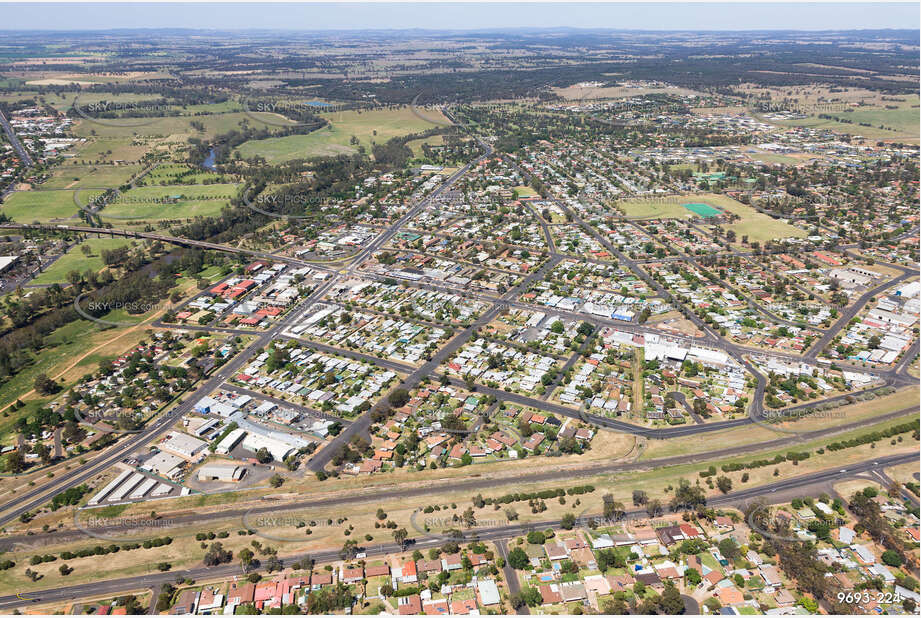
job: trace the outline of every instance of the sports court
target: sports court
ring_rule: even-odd
[[[706,218],[714,217],[722,214],[723,212],[705,203],[689,203],[687,204],[682,204],[682,206],[697,215]]]

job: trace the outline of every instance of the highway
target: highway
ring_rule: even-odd
[[[493,152],[489,145],[479,140],[486,154],[457,171],[360,250],[345,266],[335,268],[291,257],[157,234],[81,226],[2,224],[0,229],[41,229],[148,239],[183,246],[220,251],[313,268],[332,275],[284,318],[263,333],[213,327],[181,326],[185,329],[257,335],[257,339],[223,366],[170,411],[149,423],[141,432],[126,437],[71,474],[25,492],[0,507],[0,526],[15,521],[22,513],[40,508],[55,494],[93,478],[140,447],[167,433],[178,418],[190,411],[199,398],[214,391],[273,340],[290,337],[284,333],[337,283],[353,275],[378,280],[383,276],[357,272],[363,263],[469,170]],[[763,397],[767,380],[749,360],[753,356],[805,359],[797,356],[758,351],[733,344],[720,337],[691,310],[684,312],[704,335],[694,342],[724,351],[753,375],[757,383],[748,416],[736,420],[652,428],[586,413],[546,401],[479,385],[475,390],[507,401],[583,420],[598,427],[652,439],[678,439],[692,435],[747,426],[764,418]],[[547,240],[551,256],[543,265],[500,296],[487,296],[421,282],[415,287],[432,287],[477,298],[490,306],[470,325],[456,334],[425,363],[417,367],[317,343],[303,342],[306,346],[343,356],[372,362],[408,376],[395,388],[413,389],[424,378],[438,375],[439,366],[510,305],[555,313],[548,308],[526,305],[515,300],[567,257],[557,252],[547,223],[535,213]],[[832,429],[790,435],[762,443],[664,459],[597,465],[581,469],[544,467],[541,471],[488,478],[472,478],[447,482],[450,488],[474,491],[529,482],[573,479],[697,462],[794,445],[805,440],[869,425],[917,411],[914,407]],[[711,505],[738,504],[740,500],[798,490],[898,462],[917,461],[917,453],[878,459],[844,471],[832,470],[786,480],[759,488],[745,489],[712,499]],[[342,506],[377,498],[423,498],[433,488],[407,485],[396,488],[349,493],[324,499],[281,504],[267,503],[252,511],[260,513],[309,507],[313,505]],[[55,600],[156,586],[176,579],[177,573],[173,572],[70,587],[37,594],[43,600]],[[343,431],[308,461],[307,471],[322,471],[337,452],[356,435],[367,435],[373,411],[387,405],[385,394],[375,406],[344,426]],[[590,235],[662,297],[680,308],[671,294],[648,275],[639,262],[622,254],[602,235],[559,200],[551,199]],[[873,296],[916,274],[910,269],[903,269],[902,275],[864,293],[808,351],[804,358],[811,361]],[[918,353],[917,341],[895,368],[871,370],[853,365],[854,370],[875,375],[894,387],[918,382],[906,372],[908,364]],[[649,327],[557,311],[558,315],[630,331],[664,333]],[[241,509],[228,509],[220,512],[176,514],[176,523],[243,517]],[[178,574],[193,578],[228,577],[241,572],[237,564],[218,567],[193,569]],[[509,539],[527,528],[518,525],[477,531],[481,538]],[[0,608],[19,607],[23,601],[14,597],[0,597]],[[439,538],[421,538],[414,545],[419,548],[440,545]],[[334,560],[339,552],[332,550],[311,555],[319,561]],[[395,550],[392,543],[366,549],[369,555]],[[0,549],[24,539],[10,536],[0,543]],[[808,403],[787,409],[792,412],[815,404]],[[67,532],[48,536],[59,541]],[[518,167],[524,178],[531,178],[527,171]],[[44,534],[28,538],[34,544]],[[838,363],[844,368],[853,367],[847,363]],[[159,327],[176,327],[158,322]],[[451,382],[463,385],[456,377]]]
[[[67,601],[91,596],[96,598],[116,595],[124,592],[147,589],[184,578],[200,582],[227,580],[244,574],[238,562],[234,562],[213,567],[197,567],[184,570],[156,573],[25,593],[30,601],[25,602],[14,594],[0,597],[0,610],[28,609],[31,604]],[[824,491],[829,484],[887,467],[917,460],[917,454],[910,453],[882,457],[858,464],[851,465],[846,469],[834,469],[786,479],[770,484],[731,492],[708,499],[708,505],[714,507],[740,507],[762,498],[768,503],[787,501],[789,496],[810,494],[810,488],[817,487]],[[464,532],[464,540],[503,541],[520,536],[534,529],[561,528],[559,519],[494,527],[480,528]],[[292,555],[281,560],[285,566],[308,558],[322,564],[340,560],[339,549]],[[412,537],[406,548],[421,551],[442,545],[446,539],[441,534]],[[378,556],[402,551],[396,543],[381,543],[360,548],[368,556]],[[648,517],[644,510],[631,510],[626,515],[626,519],[640,519]],[[586,520],[601,514],[587,514],[581,517]]]
[[[34,166],[34,162],[27,150],[23,146],[14,131],[8,120],[1,110],[0,113],[0,123],[10,142],[13,147],[19,155],[23,163],[28,167]]]
[[[496,490],[500,487],[520,487],[524,483],[537,483],[554,481],[572,482],[578,479],[586,480],[604,475],[647,471],[655,469],[721,460],[741,455],[794,447],[809,441],[825,438],[902,417],[912,412],[911,407],[871,418],[758,443],[718,449],[697,453],[645,460],[553,467],[530,473],[523,479],[518,473],[510,474],[496,473],[484,476],[475,473],[477,467],[472,467],[470,478],[430,482],[424,486],[360,490],[327,498],[307,498],[284,502],[272,502],[205,513],[190,512],[170,513],[169,520],[173,526],[200,525],[231,519],[242,519],[245,514],[260,515],[274,512],[297,511],[313,508],[326,510],[356,504],[395,499],[407,500],[420,499],[439,491],[467,491],[471,493]],[[10,536],[0,539],[0,551],[8,551],[17,546],[39,547],[46,544],[78,540],[84,535],[78,529],[39,534]],[[137,527],[114,526],[94,528],[94,532],[112,535],[137,532]],[[158,535],[165,528],[157,528]]]

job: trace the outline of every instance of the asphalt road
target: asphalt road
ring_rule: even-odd
[[[601,475],[640,471],[724,459],[730,457],[795,446],[813,440],[838,434],[899,417],[911,412],[912,407],[894,412],[834,427],[798,434],[792,434],[766,442],[719,449],[700,453],[621,463],[599,463],[589,467],[545,468],[537,472],[529,472],[525,480],[517,475],[496,475],[484,477],[476,474],[476,466],[471,466],[469,478],[430,483],[420,487],[385,488],[360,491],[319,499],[312,498],[281,503],[272,503],[205,513],[171,513],[169,519],[173,526],[199,525],[236,518],[242,520],[247,513],[254,516],[276,512],[302,511],[314,507],[325,510],[368,502],[397,498],[408,501],[424,498],[434,492],[451,490],[477,492],[507,486],[519,486],[524,482],[533,483],[591,478]],[[38,547],[44,544],[78,540],[84,534],[76,529],[58,532],[11,536],[0,539],[0,551],[8,551],[19,545]],[[95,533],[116,535],[137,531],[137,527],[129,523],[129,527],[115,526],[93,528]],[[157,527],[156,534],[162,534],[164,528]]]
[[[482,157],[454,174],[365,247],[344,270],[337,270],[300,260],[202,242],[159,235],[66,226],[57,226],[77,231],[150,238],[176,244],[247,254],[251,256],[302,264],[335,274],[319,287],[292,312],[224,366],[170,413],[156,420],[141,433],[124,440],[66,478],[56,479],[43,487],[34,489],[0,507],[5,513],[0,519],[0,525],[10,522],[24,512],[41,506],[55,493],[76,485],[101,472],[139,447],[169,430],[176,418],[189,411],[200,396],[211,392],[249,360],[253,353],[277,337],[334,284],[344,276],[349,276],[375,251],[384,246],[394,234],[479,161]],[[652,438],[677,438],[706,431],[715,431],[751,424],[752,418],[715,423],[671,427],[659,429],[644,428],[603,417],[587,416],[566,407],[497,390],[478,386],[479,391],[495,395],[501,399],[588,420],[602,427]],[[487,323],[506,307],[515,303],[514,299],[564,258],[551,245],[551,258],[538,270],[498,298],[490,298],[491,306],[475,323],[454,337],[425,364],[413,370],[400,386],[410,389],[426,376],[434,374],[439,365],[471,338],[478,327]],[[757,378],[758,383],[750,413],[751,417],[763,416],[762,399],[766,379],[746,360],[745,355],[758,353],[720,339],[693,311],[687,315],[707,335],[700,340],[729,353]],[[367,433],[371,417],[370,410],[345,427],[344,431],[308,463],[309,470],[321,470],[341,447],[354,436]],[[574,220],[632,271],[644,280],[664,298],[671,299],[671,295],[639,267],[639,263],[624,256],[593,228],[583,221],[558,200],[554,200]],[[671,459],[604,466],[590,470],[584,475],[677,464],[685,457]],[[917,342],[896,369],[873,372],[891,383],[901,384],[916,380],[905,374],[905,368],[918,349]],[[873,295],[911,276],[914,271],[903,268],[903,275],[867,292],[851,309],[853,315]],[[754,445],[690,456],[690,461],[753,451]],[[487,488],[497,485],[495,480],[470,479],[453,483],[452,487]],[[573,477],[573,471],[551,471],[528,476],[529,481]],[[387,496],[399,495],[407,498],[424,495],[429,489],[409,488],[396,491],[388,490]],[[766,448],[771,444],[789,444],[810,434],[802,434],[760,444],[756,448]],[[844,315],[822,338],[831,339],[849,319]],[[343,504],[366,499],[365,493],[330,499]],[[158,574],[162,579],[142,585],[146,587],[174,578],[175,574]],[[293,508],[297,506],[273,504],[265,507],[266,511]],[[809,483],[827,482],[830,477],[817,477]],[[599,323],[589,316],[579,315],[576,319]],[[823,347],[821,339],[811,351],[820,351]],[[480,140],[488,157],[492,149]],[[0,226],[9,228],[30,226],[7,224]],[[744,496],[745,490],[731,494],[737,498]],[[785,489],[798,487],[785,480]],[[388,361],[374,359],[377,364],[387,366]],[[348,355],[347,351],[335,349],[337,354]],[[544,235],[549,235],[549,229],[543,224]],[[98,591],[99,584],[93,584],[94,590]],[[200,522],[202,514],[194,514]],[[204,569],[205,575],[215,571]],[[766,488],[768,493],[779,490]],[[521,482],[512,478],[507,482]]]
[[[193,409],[195,403],[203,396],[212,392],[250,360],[253,354],[267,345],[277,332],[286,328],[301,314],[303,310],[295,310],[270,330],[260,335],[253,343],[222,366],[179,404],[147,425],[140,433],[132,434],[84,465],[77,468],[73,474],[57,477],[51,481],[14,498],[0,507],[4,513],[0,518],[0,526],[15,520],[23,513],[36,509],[48,502],[53,495],[87,481],[129,455],[132,452],[168,432],[177,420]],[[314,290],[303,304],[307,306],[323,295],[336,279],[332,278]]]
[[[0,123],[14,149],[16,150],[23,162],[28,167],[32,167],[34,162],[29,154],[23,146],[14,131],[4,114],[0,111]]]
[[[199,582],[220,579],[229,579],[243,574],[239,564],[234,562],[223,565],[144,575],[25,593],[26,602],[14,594],[0,597],[0,610],[10,611],[16,608],[26,610],[34,603],[62,602],[91,596],[96,597],[112,596],[129,591],[147,589],[184,578]],[[762,498],[768,503],[777,503],[776,497],[785,491],[798,491],[805,496],[811,486],[825,487],[830,483],[877,469],[917,460],[917,454],[910,453],[883,457],[853,465],[846,469],[835,469],[786,479],[764,486],[736,491],[710,499],[707,505],[715,507],[739,507]],[[500,541],[520,536],[533,529],[560,528],[559,519],[489,528],[478,528],[464,534],[464,540]],[[289,556],[281,561],[285,566],[306,558],[312,558],[318,565],[341,560],[338,549]],[[406,545],[408,550],[422,550],[443,545],[444,536],[418,536]],[[394,543],[383,543],[360,548],[369,557],[402,551],[401,547]],[[646,511],[637,510],[626,513],[628,519],[646,518]],[[583,517],[600,517],[596,514]]]

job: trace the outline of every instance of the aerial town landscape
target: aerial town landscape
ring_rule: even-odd
[[[745,6],[650,5],[644,28],[606,22],[628,5],[589,5],[590,27],[564,21],[567,5],[423,5],[435,14],[391,28],[407,6],[379,5],[151,5],[173,28],[140,21],[146,5],[108,5],[99,13],[74,5],[1,5],[0,37],[0,614],[149,615],[363,614],[916,615],[919,611],[919,438],[919,126],[919,6],[822,5],[841,16],[878,13],[863,26],[798,27],[796,8],[765,4],[787,27],[745,22]],[[737,27],[672,27],[652,12],[736,11]],[[384,20],[362,28],[323,27],[325,11]],[[492,11],[525,21],[478,28],[465,20]]]

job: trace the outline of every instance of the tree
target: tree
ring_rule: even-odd
[[[127,615],[138,615],[144,613],[144,609],[138,601],[135,595],[128,595],[117,600],[117,605],[125,607]]]
[[[561,523],[560,522],[561,527],[567,530],[573,529],[575,522],[575,515],[568,512],[562,516]]]
[[[163,612],[171,607],[172,597],[175,592],[175,588],[169,583],[164,583],[161,588],[161,591],[157,599],[156,608],[157,612]]]
[[[270,485],[274,488],[280,488],[284,482],[284,478],[278,474],[274,474],[269,480]]]
[[[6,455],[4,462],[4,468],[7,472],[14,473],[22,472],[25,467],[25,462],[22,453],[18,450],[14,450]]]
[[[32,448],[32,452],[39,457],[42,463],[46,464],[51,461],[51,450],[48,446],[41,442],[37,442]]]
[[[602,604],[602,610],[605,615],[629,615],[629,609],[625,601],[621,598],[608,598]]]
[[[881,558],[884,563],[889,566],[895,567],[899,567],[903,564],[903,560],[901,555],[897,552],[891,549],[883,552]]]
[[[521,547],[515,547],[509,552],[508,559],[508,564],[513,568],[517,570],[525,570],[530,564],[530,560],[526,552]]]
[[[728,560],[733,561],[741,555],[739,547],[736,541],[732,537],[727,537],[718,542],[718,547],[721,555],[722,555]]]
[[[530,607],[534,607],[538,605],[542,602],[542,596],[537,588],[526,586],[521,589],[520,597],[524,604],[528,605]]]
[[[273,457],[266,447],[262,447],[257,450],[256,454],[256,458],[259,463],[263,464],[267,464],[273,461]]]
[[[51,395],[57,393],[61,388],[59,384],[50,378],[44,373],[39,373],[34,380],[33,387],[36,392],[43,395]]]
[[[401,408],[408,403],[410,396],[407,390],[408,389],[400,388],[393,391],[388,397],[388,401],[393,408]]]
[[[358,552],[357,541],[353,539],[348,539],[350,540],[346,540],[342,548],[339,553],[341,559],[346,561],[354,559]]]
[[[670,502],[670,506],[673,511],[685,509],[692,509],[698,506],[706,504],[706,499],[704,491],[701,487],[693,485],[685,479],[681,479],[673,497]]]
[[[205,566],[217,566],[217,565],[230,562],[233,558],[232,552],[224,549],[222,543],[216,542],[211,544],[203,559]]]
[[[245,570],[252,564],[254,557],[254,553],[248,548],[244,548],[239,551],[238,556],[240,560],[242,566]]]
[[[685,612],[684,604],[679,591],[673,583],[667,581],[666,586],[661,598],[660,604],[663,615],[679,615]]]
[[[732,490],[732,482],[730,478],[726,476],[719,476],[716,482],[717,486],[721,492],[725,494]]]
[[[408,532],[405,528],[401,528],[393,531],[393,537],[395,542],[401,545],[401,550],[405,548],[405,543],[408,536]]]
[[[609,494],[603,495],[603,514],[606,519],[619,520],[625,515],[626,511],[624,504],[622,502],[614,500],[613,496]]]
[[[646,492],[642,490],[634,489],[632,494],[633,504],[636,506],[642,506],[648,502],[648,496]]]

